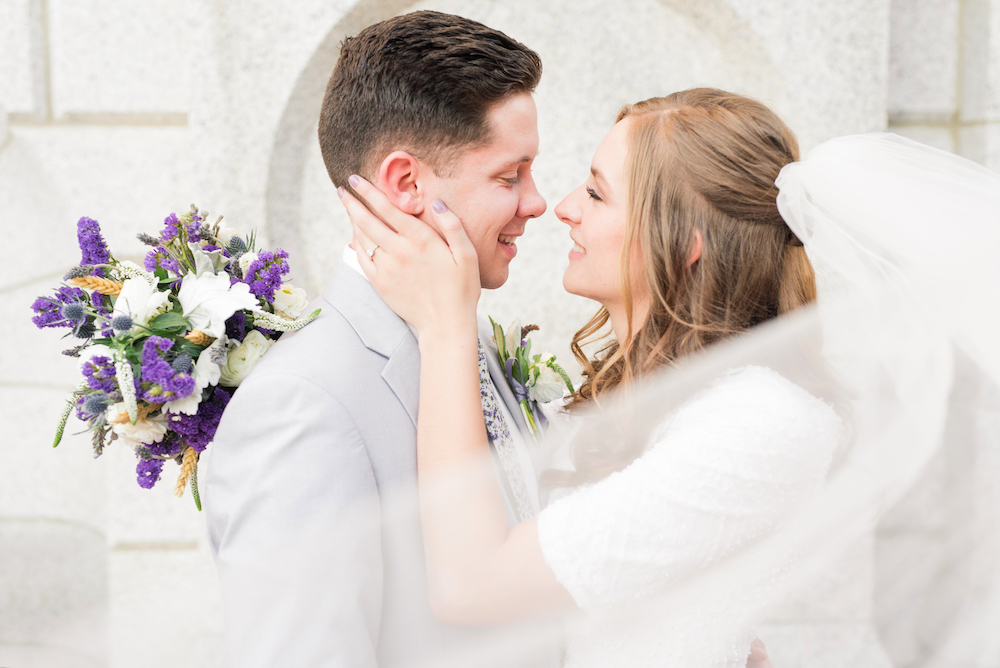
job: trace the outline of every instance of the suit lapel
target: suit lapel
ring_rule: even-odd
[[[419,395],[420,361],[418,343],[406,323],[389,308],[366,279],[345,264],[339,264],[323,293],[324,297],[352,326],[365,346],[374,352],[387,358],[381,376],[400,401],[414,425],[416,424]]]

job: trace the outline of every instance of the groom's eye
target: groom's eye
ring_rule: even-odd
[[[516,185],[520,180],[519,176],[515,176],[513,177],[503,177],[502,180],[506,183],[510,184],[511,185]]]

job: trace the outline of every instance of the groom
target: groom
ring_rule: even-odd
[[[222,584],[230,664],[242,668],[286,666],[345,666],[448,665],[441,657],[455,657],[491,642],[488,632],[437,623],[429,609],[416,495],[416,423],[420,360],[415,334],[380,299],[361,271],[350,248],[315,307],[323,308],[321,317],[303,330],[285,335],[241,385],[228,407],[217,432],[204,490],[210,539]],[[403,211],[428,219],[432,200],[442,198],[462,218],[478,253],[483,288],[502,286],[527,221],[542,214],[546,206],[529,172],[539,144],[532,93],[542,73],[538,54],[501,33],[462,17],[419,11],[379,23],[346,40],[326,91],[319,126],[320,148],[333,183],[348,188],[347,176],[360,173],[374,183]],[[538,513],[535,477],[521,433],[525,428],[506,382],[486,378],[483,390],[498,395],[512,437],[493,444],[497,473],[512,522]],[[550,644],[529,656],[459,659],[457,665],[555,666],[559,662]],[[489,359],[496,379],[504,378],[495,359]]]

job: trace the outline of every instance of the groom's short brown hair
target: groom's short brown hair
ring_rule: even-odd
[[[493,105],[516,93],[533,91],[540,80],[542,66],[538,54],[504,34],[475,21],[458,16],[429,11],[417,11],[377,23],[344,40],[338,62],[327,85],[319,122],[319,141],[325,165],[334,184],[348,187],[347,177],[356,173],[371,179],[382,158],[393,150],[405,150],[428,162],[436,173],[444,175],[459,150],[489,143],[491,135],[486,116]]]

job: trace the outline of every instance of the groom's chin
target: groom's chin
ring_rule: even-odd
[[[496,289],[505,284],[509,276],[509,265],[505,263],[501,266],[497,266],[486,268],[480,266],[480,275],[481,287],[484,289]]]

